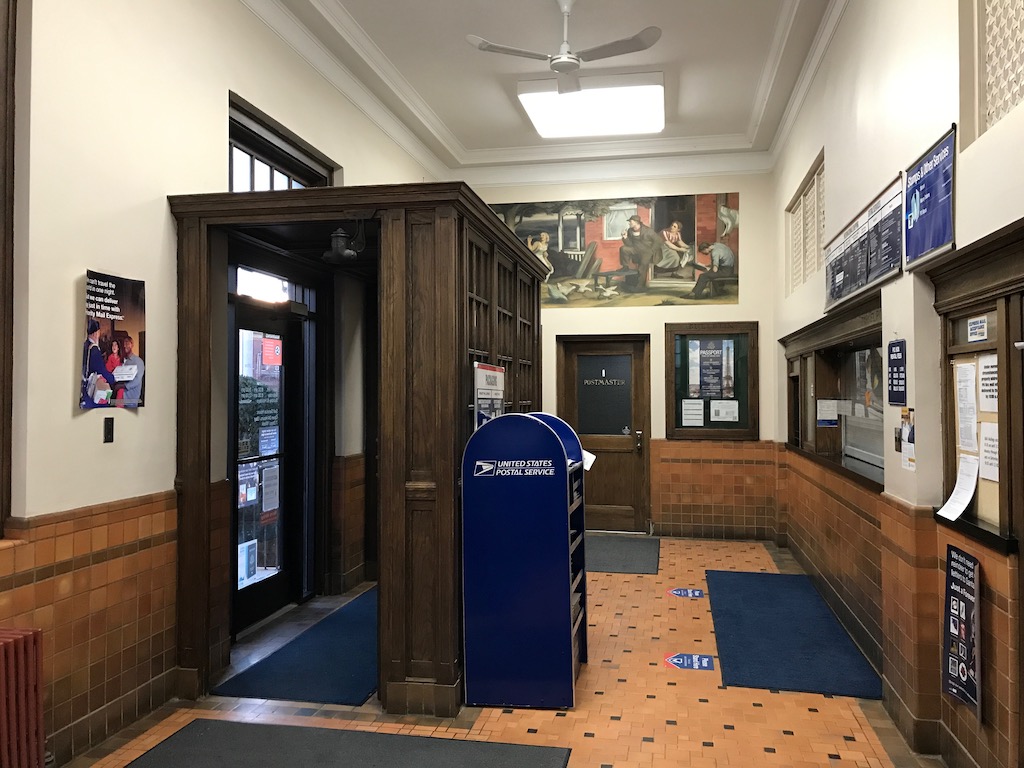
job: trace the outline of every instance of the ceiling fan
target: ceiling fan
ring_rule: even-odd
[[[569,17],[575,0],[556,0],[563,15],[563,40],[557,54],[549,54],[493,43],[475,35],[466,35],[467,41],[479,50],[547,61],[551,70],[558,75],[558,93],[566,93],[580,90],[580,83],[577,75],[581,62],[603,59],[648,49],[660,39],[662,33],[660,28],[653,26],[647,27],[631,37],[620,39],[580,51],[574,52],[570,49],[568,38]]]

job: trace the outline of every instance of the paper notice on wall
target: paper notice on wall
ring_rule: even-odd
[[[739,422],[739,405],[738,401],[732,400],[712,400],[710,404],[710,421]]]
[[[959,447],[963,450],[974,452],[978,452],[977,433],[977,399],[976,395],[977,379],[977,365],[973,363],[956,364],[957,419],[958,423]]]
[[[916,450],[915,443],[903,442],[901,454],[902,458],[902,468],[912,472],[916,471]]]
[[[836,400],[837,415],[842,416],[849,416],[853,415],[853,402],[848,399]]]
[[[998,406],[997,390],[998,386],[998,371],[997,354],[980,355],[978,360],[980,383],[980,389],[979,410],[987,412],[998,412]]]
[[[981,439],[980,478],[998,482],[999,457],[998,452],[999,445],[998,430],[998,424],[991,422],[981,422],[980,427]]]
[[[979,460],[977,456],[962,454],[959,460],[958,475],[954,489],[949,498],[939,511],[938,515],[951,520],[955,520],[962,514],[973,498],[976,490],[979,468]]]
[[[834,427],[838,426],[838,401],[834,399],[818,399],[816,402],[816,414],[817,426],[822,427]]]
[[[704,427],[704,401],[701,399],[682,399],[681,406],[682,427]]]

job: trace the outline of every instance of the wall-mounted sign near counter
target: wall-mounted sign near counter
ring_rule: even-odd
[[[906,373],[907,369],[906,360],[906,339],[900,339],[889,342],[888,347],[888,405],[907,406]]]
[[[954,247],[953,212],[954,189],[955,126],[906,171],[906,207],[905,220],[906,242],[906,265],[908,270],[933,257],[949,251]]]
[[[826,311],[877,284],[900,271],[903,257],[902,202],[902,182],[897,179],[877,197],[834,239],[825,248],[824,261],[826,280]]]
[[[951,545],[947,545],[943,659],[942,666],[943,691],[973,708],[980,720],[981,714],[981,669],[980,656],[981,644],[978,596],[980,592],[980,565],[977,558]]]

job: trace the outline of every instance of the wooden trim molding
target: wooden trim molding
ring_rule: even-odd
[[[13,279],[14,247],[13,243],[15,106],[16,0],[0,0],[0,24],[2,31],[0,38],[0,79],[3,83],[0,108],[0,132],[4,147],[0,155],[0,179],[3,185],[2,204],[0,208],[0,538],[3,537],[4,520],[11,514],[11,485],[13,366],[13,315],[14,293]]]
[[[377,219],[380,227],[377,261],[379,362],[377,378],[371,379],[376,439],[368,444],[367,457],[384,456],[375,473],[379,538],[379,694],[386,711],[397,714],[414,713],[453,717],[462,702],[459,586],[458,483],[462,448],[458,430],[466,403],[457,394],[467,361],[460,349],[466,318],[456,297],[462,291],[470,227],[484,239],[490,252],[510,253],[536,319],[543,266],[470,188],[460,182],[293,190],[283,192],[173,196],[168,199],[178,227],[178,346],[208,349],[212,323],[209,240],[212,233],[250,227]],[[175,482],[179,513],[177,693],[191,698],[208,691],[217,622],[211,619],[211,521],[216,518],[210,485],[212,363],[209,353],[178,369],[177,472]],[[526,348],[539,350],[539,324],[532,323]],[[539,380],[539,361],[528,361],[534,388]],[[329,430],[320,444],[334,447]]]

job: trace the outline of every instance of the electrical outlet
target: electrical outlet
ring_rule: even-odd
[[[114,438],[114,417],[104,417],[103,442],[106,443],[112,443]]]

